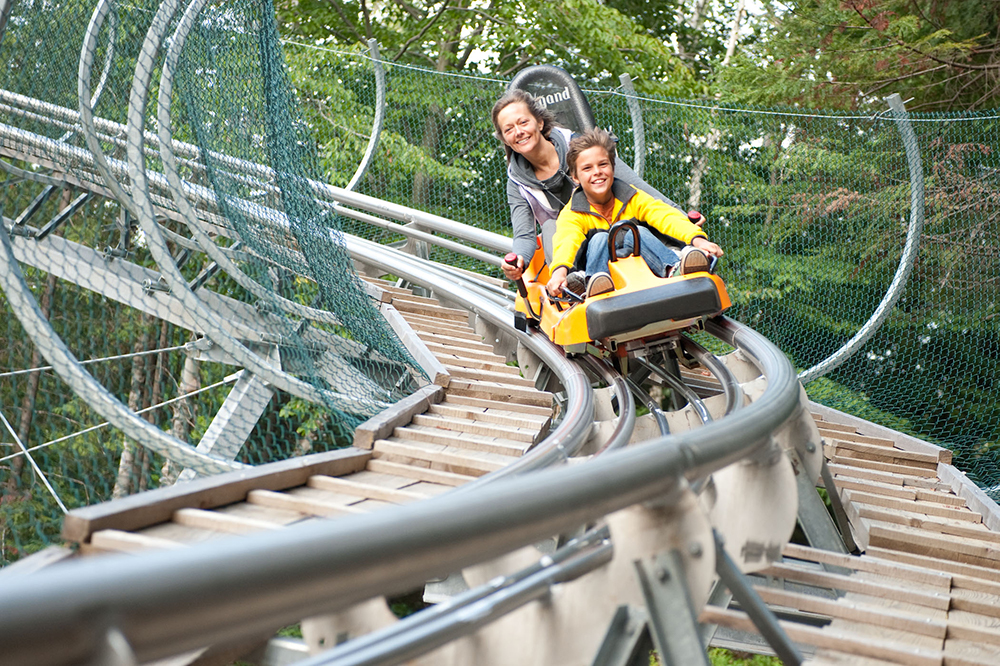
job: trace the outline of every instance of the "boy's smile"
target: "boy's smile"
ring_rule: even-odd
[[[576,161],[576,170],[573,176],[582,187],[587,198],[591,203],[602,204],[610,200],[612,196],[611,190],[614,178],[614,166],[606,150],[600,146],[594,146],[581,152]]]

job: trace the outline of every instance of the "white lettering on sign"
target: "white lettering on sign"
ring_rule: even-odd
[[[560,92],[550,94],[543,97],[537,97],[537,100],[542,103],[543,106],[547,106],[562,101],[570,100],[570,92],[567,86]]]

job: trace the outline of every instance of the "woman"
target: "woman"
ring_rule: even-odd
[[[507,194],[513,229],[513,252],[518,256],[516,265],[501,264],[505,275],[510,280],[519,279],[536,249],[536,238],[540,231],[546,258],[551,259],[551,246],[557,215],[570,200],[575,184],[566,169],[566,156],[572,132],[556,124],[554,115],[527,92],[515,88],[495,102],[491,116],[497,138],[504,144],[508,165]],[[676,205],[642,180],[634,171],[618,158],[615,164],[615,173],[618,178],[679,209]]]

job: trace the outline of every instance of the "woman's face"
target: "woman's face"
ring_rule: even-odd
[[[540,141],[545,140],[541,132],[542,128],[540,124],[530,112],[527,106],[521,102],[514,102],[503,108],[497,115],[497,120],[501,134],[505,143],[514,151],[520,154],[529,153],[538,146]]]

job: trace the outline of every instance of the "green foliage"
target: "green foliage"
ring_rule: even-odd
[[[720,70],[716,88],[726,98],[752,104],[767,105],[792,103],[811,108],[882,108],[881,98],[897,91],[905,98],[916,97],[911,109],[938,110],[989,108],[997,106],[998,92],[988,72],[998,67],[996,31],[1000,20],[996,5],[967,0],[957,2],[885,0],[808,0],[790,3],[764,2],[765,13],[756,20],[761,39],[748,43],[729,68]]]

